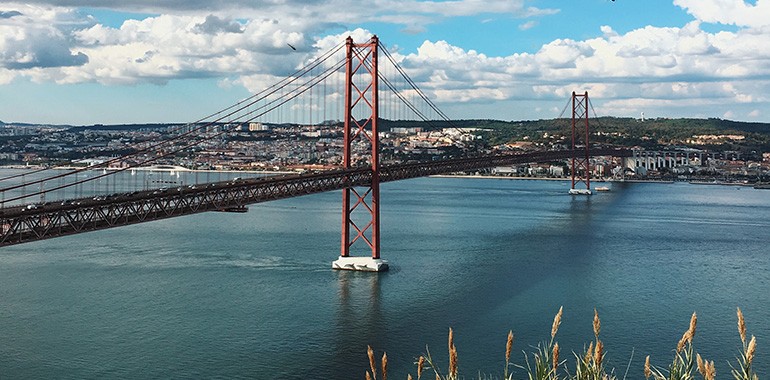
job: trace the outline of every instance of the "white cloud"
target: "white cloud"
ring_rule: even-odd
[[[3,85],[11,83],[15,77],[15,75],[13,71],[2,68],[0,68],[0,85]]]
[[[532,7],[525,7],[523,0],[466,0],[444,1],[413,1],[404,1],[384,2],[380,3],[382,7],[381,11],[388,11],[402,13],[406,10],[417,13],[430,14],[438,14],[444,16],[464,16],[475,15],[485,13],[510,14],[525,17],[550,14],[558,12],[552,9],[540,9]]]
[[[596,50],[587,43],[568,40],[562,40],[560,39],[543,46],[536,55],[536,60],[542,65],[547,68],[554,69],[566,69],[577,68],[578,60],[587,58],[592,56]]]
[[[402,31],[400,32],[407,34],[415,35],[424,33],[428,29],[423,25],[409,25],[400,30]]]
[[[606,38],[614,37],[618,37],[618,33],[613,30],[610,26],[606,25],[602,25],[600,28],[601,31]]]
[[[315,55],[340,45],[349,34],[358,42],[367,40],[372,34],[364,28],[328,35],[331,25],[353,21],[382,21],[403,25],[405,30],[417,33],[436,18],[485,13],[504,14],[520,17],[556,12],[526,7],[524,0],[397,1],[342,7],[340,1],[318,2],[286,1],[265,3],[235,2],[223,11],[200,13],[201,3],[191,1],[173,13],[124,22],[119,28],[102,25],[67,8],[8,3],[0,6],[0,84],[9,83],[20,74],[37,82],[75,83],[96,82],[106,84],[164,83],[173,79],[212,77],[219,79],[219,86],[242,86],[254,92],[276,82]],[[446,41],[426,41],[414,52],[401,53],[394,47],[393,55],[422,89],[439,102],[479,105],[484,103],[565,99],[573,91],[589,91],[593,99],[602,102],[601,111],[612,114],[638,114],[639,109],[673,109],[677,107],[704,107],[704,112],[752,116],[754,110],[769,108],[770,104],[770,26],[752,14],[764,12],[770,0],[758,0],[754,6],[731,0],[674,0],[676,4],[694,15],[697,19],[681,27],[644,27],[621,34],[608,25],[601,26],[596,37],[583,40],[558,39],[545,44],[536,52],[497,57],[456,47]],[[704,31],[701,24],[711,22],[733,23],[742,27],[736,31],[711,33]],[[124,3],[132,10],[160,10],[149,0],[136,0]],[[525,29],[537,25],[532,20],[521,25]],[[544,105],[542,113],[552,108]]]
[[[405,55],[403,64],[423,88],[432,89],[439,100],[447,102],[476,102],[518,99],[565,99],[574,91],[589,91],[593,99],[604,103],[602,109],[609,114],[637,114],[642,109],[661,111],[687,108],[689,113],[721,115],[732,105],[738,107],[756,105],[770,106],[767,94],[770,90],[770,29],[742,29],[735,32],[708,33],[701,28],[700,22],[695,21],[680,28],[645,27],[620,35],[607,26],[602,28],[602,37],[580,41],[562,39],[546,44],[534,54],[516,54],[506,57],[490,57],[471,50],[463,50],[444,41],[422,43],[416,54]]]
[[[145,81],[162,83],[170,79],[193,77],[265,73],[284,74],[302,60],[305,55],[294,50],[289,45],[301,51],[310,51],[310,43],[302,32],[286,32],[294,26],[281,24],[273,20],[252,20],[242,24],[229,20],[207,17],[161,15],[139,21],[133,20],[126,21],[119,29],[96,25],[72,32],[72,38],[80,51],[89,57],[88,62],[76,67],[25,73],[39,80],[49,79],[62,83],[97,82],[107,84],[127,84]],[[216,25],[211,27],[212,19]]]
[[[538,22],[534,20],[530,20],[518,26],[518,29],[524,31],[531,29],[538,25]]]
[[[770,0],[756,0],[754,4],[741,0],[674,0],[674,4],[682,8],[699,20],[704,22],[725,24],[743,27],[760,27],[770,25]]]
[[[0,66],[10,70],[22,70],[26,69],[73,66],[82,65],[88,61],[88,56],[81,51],[74,51],[73,42],[69,31],[89,24],[92,20],[80,18],[73,10],[61,8],[43,8],[22,4],[12,4],[0,7]]]
[[[122,11],[159,14],[194,15],[215,13],[219,16],[234,19],[251,19],[270,18],[293,19],[315,24],[326,22],[331,23],[360,23],[376,21],[398,24],[411,27],[433,23],[443,18],[489,14],[499,14],[517,17],[541,16],[557,13],[558,9],[543,9],[526,5],[531,0],[461,0],[441,1],[407,0],[364,2],[352,2],[345,0],[318,1],[314,0],[234,0],[225,2],[206,0],[165,1],[147,0],[67,0],[67,5],[74,8],[95,6]],[[62,3],[57,0],[28,0],[27,3],[50,7]]]

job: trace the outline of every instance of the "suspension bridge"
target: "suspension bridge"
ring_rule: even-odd
[[[252,96],[204,118],[174,128],[166,139],[134,142],[131,153],[87,167],[66,170],[46,168],[14,174],[0,179],[0,246],[11,245],[210,211],[244,211],[249,204],[336,190],[342,190],[341,250],[332,268],[371,271],[387,270],[389,264],[380,257],[380,183],[439,174],[471,171],[505,165],[570,160],[571,194],[590,194],[590,156],[628,157],[630,150],[591,147],[589,140],[589,101],[587,93],[571,95],[572,149],[511,154],[479,149],[471,138],[452,142],[455,154],[444,159],[421,162],[380,162],[380,120],[418,120],[435,129],[436,119],[449,126],[453,123],[424,93],[401,65],[398,56],[389,52],[375,36],[365,43],[355,43],[351,38],[326,52],[277,83]],[[184,184],[161,181],[126,181],[127,174],[151,165],[169,163],[181,153],[207,146],[244,125],[253,123],[311,125],[326,123],[341,114],[343,127],[342,154],[335,169],[308,173],[245,178],[238,177],[215,181],[196,181]],[[468,136],[468,131],[458,128],[457,136]]]

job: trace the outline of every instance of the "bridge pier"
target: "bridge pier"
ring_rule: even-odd
[[[352,257],[350,256],[346,257],[340,256],[338,259],[332,262],[332,268],[339,270],[351,270],[373,272],[385,271],[389,269],[388,262],[382,259],[377,259],[369,257]]]

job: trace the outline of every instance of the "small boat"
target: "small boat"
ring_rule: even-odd
[[[610,190],[610,188],[605,186],[599,186],[601,187],[597,187],[594,189],[598,192],[609,192]]]
[[[725,183],[724,182],[716,180],[710,181],[702,181],[692,180],[694,181],[689,181],[690,184],[703,185],[722,185]]]

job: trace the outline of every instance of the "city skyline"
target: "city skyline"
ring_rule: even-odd
[[[360,41],[374,34],[408,66],[421,68],[420,72],[409,73],[451,118],[541,119],[557,117],[571,91],[589,91],[598,115],[662,117],[713,117],[746,121],[770,121],[770,39],[769,0],[653,0],[644,2],[597,0],[563,3],[553,0],[481,1],[477,0],[380,2],[375,4],[307,1],[214,3],[193,1],[159,5],[147,0],[114,2],[40,0],[0,5],[0,92],[4,94],[0,114],[2,121],[64,124],[186,122],[233,103],[280,79],[306,60],[351,35]]]

